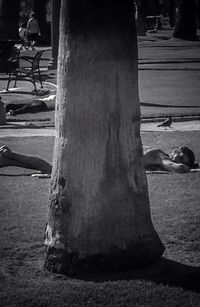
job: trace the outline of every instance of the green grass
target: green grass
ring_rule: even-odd
[[[88,276],[84,280],[74,279],[43,271],[44,254],[43,237],[48,208],[48,199],[49,179],[39,179],[28,176],[32,171],[15,168],[0,169],[0,192],[1,198],[0,207],[1,211],[0,220],[0,255],[1,259],[0,276],[0,306],[126,306],[189,306],[193,307],[200,306],[200,245],[199,241],[200,211],[199,202],[200,196],[199,183],[200,173],[184,174],[147,174],[153,223],[165,247],[164,257],[157,263],[149,268],[111,274]],[[200,132],[169,132],[142,133],[143,146],[159,147],[169,152],[176,146],[183,145],[188,145],[195,151],[198,161],[200,156],[200,150],[198,143]],[[36,137],[34,138],[0,138],[0,145],[6,144],[17,151],[23,151],[30,154],[37,154],[51,162],[53,146],[53,137]]]

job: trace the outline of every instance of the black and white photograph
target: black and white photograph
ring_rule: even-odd
[[[200,0],[0,0],[0,307],[200,307]]]

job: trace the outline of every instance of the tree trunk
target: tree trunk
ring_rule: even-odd
[[[179,0],[177,21],[175,27],[173,36],[176,38],[184,39],[185,40],[196,40],[197,38],[196,14],[196,0],[189,0],[191,1],[185,0]]]
[[[52,14],[51,33],[51,37],[52,55],[52,65],[54,68],[57,67],[58,54],[59,36],[59,30],[60,12],[61,0],[52,0],[51,2]]]
[[[58,84],[56,110],[56,132],[51,183],[49,215],[45,233],[46,255],[45,268],[51,271],[70,275],[85,274],[91,272],[110,271],[126,269],[149,264],[157,260],[163,254],[163,246],[152,224],[150,213],[147,183],[142,160],[142,147],[140,135],[140,112],[138,92],[137,56],[136,31],[132,1],[101,0],[103,1],[91,0],[85,2],[77,0],[62,0],[61,7],[60,40],[58,60]]]
[[[169,23],[171,27],[174,27],[176,18],[176,9],[175,0],[168,0],[168,4],[169,8],[168,10],[169,18]]]
[[[143,36],[146,35],[147,28],[146,19],[148,12],[148,1],[146,0],[136,0],[137,12],[137,33],[139,36]]]
[[[197,10],[197,29],[200,29],[200,0],[196,0]]]
[[[0,40],[4,39],[5,40],[12,39],[14,40],[19,39],[18,28],[19,30],[19,9],[20,1],[18,0],[0,0]]]
[[[38,20],[39,25],[41,33],[43,33],[43,29],[45,28],[46,18],[46,1],[42,0],[44,1],[38,0],[34,0],[34,10],[36,14],[36,16]]]

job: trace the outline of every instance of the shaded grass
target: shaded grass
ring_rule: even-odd
[[[198,241],[199,235],[200,218],[199,197],[199,174],[195,174],[179,175],[172,174],[160,176],[148,176],[149,190],[153,222],[157,229],[159,229],[159,234],[166,248],[165,255],[169,257],[173,256],[173,259],[186,263],[200,263],[200,245]],[[164,191],[160,193],[160,198],[156,197],[161,185],[164,189]],[[192,249],[193,251],[192,255],[188,254],[186,251]]]
[[[24,176],[14,177],[0,176],[1,213],[0,218],[0,255],[1,259],[0,278],[0,300],[1,306],[157,306],[200,306],[200,273],[199,264],[200,258],[199,227],[200,219],[199,198],[200,194],[199,187],[200,173],[180,174],[147,175],[153,223],[166,248],[164,256],[159,262],[149,268],[111,274],[87,276],[85,280],[72,279],[60,275],[48,273],[43,270],[44,252],[43,237],[48,208],[48,199],[49,179],[40,179]],[[160,147],[169,152],[177,145],[187,145],[193,149],[199,158],[200,153],[197,142],[199,138],[199,132],[180,132],[160,133],[154,132],[150,134],[142,133],[143,145],[148,146]],[[37,137],[35,138],[0,138],[1,144],[6,144],[17,151],[23,151],[30,154],[37,154],[51,162],[53,146],[53,137]],[[31,171],[15,168],[0,169],[0,173],[9,174],[26,174]]]
[[[17,286],[17,291],[13,293],[12,288],[8,290],[8,294],[2,302],[4,306],[31,306],[168,306],[198,306],[199,295],[187,292],[179,288],[171,288],[160,285],[154,285],[153,283],[138,280],[134,281],[123,281],[98,283],[90,282],[83,282],[75,280],[68,281],[64,280],[51,280],[49,281],[44,281],[42,288],[38,285],[31,281],[25,281]]]

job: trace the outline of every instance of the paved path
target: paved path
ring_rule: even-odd
[[[197,121],[178,122],[174,122],[170,128],[157,127],[158,123],[154,122],[155,123],[142,123],[141,126],[141,132],[151,132],[155,131],[159,132],[168,133],[176,131],[200,131],[200,120],[195,120]],[[0,131],[0,138],[9,137],[20,137],[41,136],[52,136],[52,138],[55,134],[55,129],[53,128],[36,128],[38,129],[26,128],[11,129],[7,128],[1,128]]]
[[[200,120],[194,120],[196,121],[178,122],[174,122],[170,128],[157,127],[158,123],[154,122],[155,123],[142,123],[141,126],[141,132],[145,132],[156,131],[163,132],[168,133],[166,132],[183,131],[200,131]]]
[[[189,115],[200,114],[200,102],[199,104],[200,90],[199,84],[200,76],[200,61],[199,57],[200,47],[200,41],[187,41],[175,39],[168,39],[172,34],[172,30],[168,31],[159,30],[158,33],[152,34],[152,36],[142,37],[139,40],[138,48],[139,54],[139,90],[140,96],[142,117],[145,118],[154,116],[161,117],[171,115]]]
[[[0,138],[9,137],[24,137],[41,136],[54,136],[55,134],[55,129],[38,128],[36,129],[29,128],[17,129],[11,129],[7,128],[9,129],[1,129],[0,132]]]

